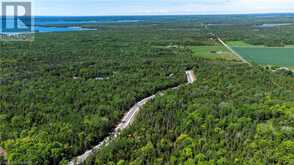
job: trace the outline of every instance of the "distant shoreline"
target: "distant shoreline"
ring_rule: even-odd
[[[184,14],[186,13],[178,14],[149,14],[143,15],[145,14],[131,15],[33,15],[33,17],[37,18],[46,17],[50,17],[54,18],[59,17],[67,17],[69,18],[74,17],[78,17],[82,18],[87,17],[143,17],[166,16],[231,16],[229,15],[238,16],[246,16],[254,15],[252,16],[273,15],[279,16],[286,15],[293,15],[294,17],[294,12],[274,12],[272,13],[214,13],[210,14],[206,13],[200,14],[188,14],[190,13]]]

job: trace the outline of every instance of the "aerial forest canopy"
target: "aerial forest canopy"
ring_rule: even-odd
[[[6,149],[8,162],[13,163],[27,162],[33,164],[56,164],[60,162],[66,162],[74,156],[78,155],[106,137],[122,116],[133,104],[141,99],[164,89],[176,86],[185,82],[185,70],[194,64],[189,49],[184,46],[172,48],[167,48],[161,45],[177,44],[182,42],[181,34],[168,32],[156,35],[158,29],[148,27],[144,29],[134,26],[112,26],[95,31],[60,33],[36,34],[35,42],[30,43],[24,42],[15,43],[1,42],[1,69],[0,86],[1,94],[0,107],[0,146]]]
[[[294,164],[294,115],[294,79],[272,74],[272,73],[260,68],[250,68],[246,65],[212,62],[198,61],[194,69],[196,72],[197,80],[194,84],[181,88],[177,92],[171,91],[166,95],[157,98],[145,107],[131,128],[123,132],[121,136],[107,147],[98,152],[96,158],[89,159],[87,164],[210,164]]]
[[[294,45],[294,26],[287,26],[267,28],[259,28],[261,24],[278,23],[269,17],[255,16],[202,16],[170,17],[148,17],[144,22],[103,24],[86,24],[82,27],[98,29],[94,31],[56,33],[37,33],[34,42],[0,42],[0,146],[7,154],[6,158],[0,156],[0,162],[15,164],[67,164],[73,157],[81,154],[107,137],[129,108],[142,99],[161,91],[183,84],[178,90],[170,91],[164,96],[158,96],[144,107],[131,127],[125,131],[114,141],[88,160],[87,164],[237,164],[293,164],[294,156],[294,108],[294,79],[291,75],[275,73],[255,64],[251,67],[241,63],[238,59],[220,55],[227,51],[216,41],[216,35],[227,41],[243,41],[248,44],[274,46]],[[197,79],[193,85],[186,85],[185,70],[194,69]],[[294,16],[275,16],[283,23],[294,22]]]

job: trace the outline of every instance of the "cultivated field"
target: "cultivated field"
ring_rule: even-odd
[[[279,48],[259,47],[245,47],[239,46],[241,47],[232,47],[233,51],[234,50],[243,57],[247,60],[254,63],[258,64],[262,64],[277,65],[282,66],[293,67],[294,65],[294,48]]]

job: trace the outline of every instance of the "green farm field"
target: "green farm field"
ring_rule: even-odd
[[[232,47],[233,51],[234,50],[243,57],[250,62],[257,63],[255,64],[272,65],[277,65],[282,66],[293,67],[294,65],[294,48],[278,48],[260,47]]]
[[[294,48],[294,45],[285,45],[282,47],[268,47],[264,45],[256,45],[250,44],[244,41],[239,41],[240,40],[236,41],[226,41],[226,44],[231,47],[235,47],[250,48]]]
[[[257,47],[254,45],[250,44],[243,41],[227,41],[226,44],[232,47]]]
[[[217,46],[192,46],[190,49],[192,50],[194,58],[195,57],[199,57],[208,59],[212,59],[231,60],[240,60],[229,51],[224,47],[220,45],[221,46],[215,45]]]

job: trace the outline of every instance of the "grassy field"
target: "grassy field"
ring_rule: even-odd
[[[282,66],[293,67],[294,65],[294,48],[276,48],[262,47],[256,48],[258,47],[232,47],[234,50],[247,60],[251,62],[253,62],[257,64],[262,64],[277,65]]]
[[[208,59],[214,59],[231,60],[240,60],[225,48],[222,46],[192,46],[191,48],[194,57],[200,57]]]
[[[250,44],[249,44],[243,41],[227,41],[226,44],[232,47],[250,47],[255,46]]]

